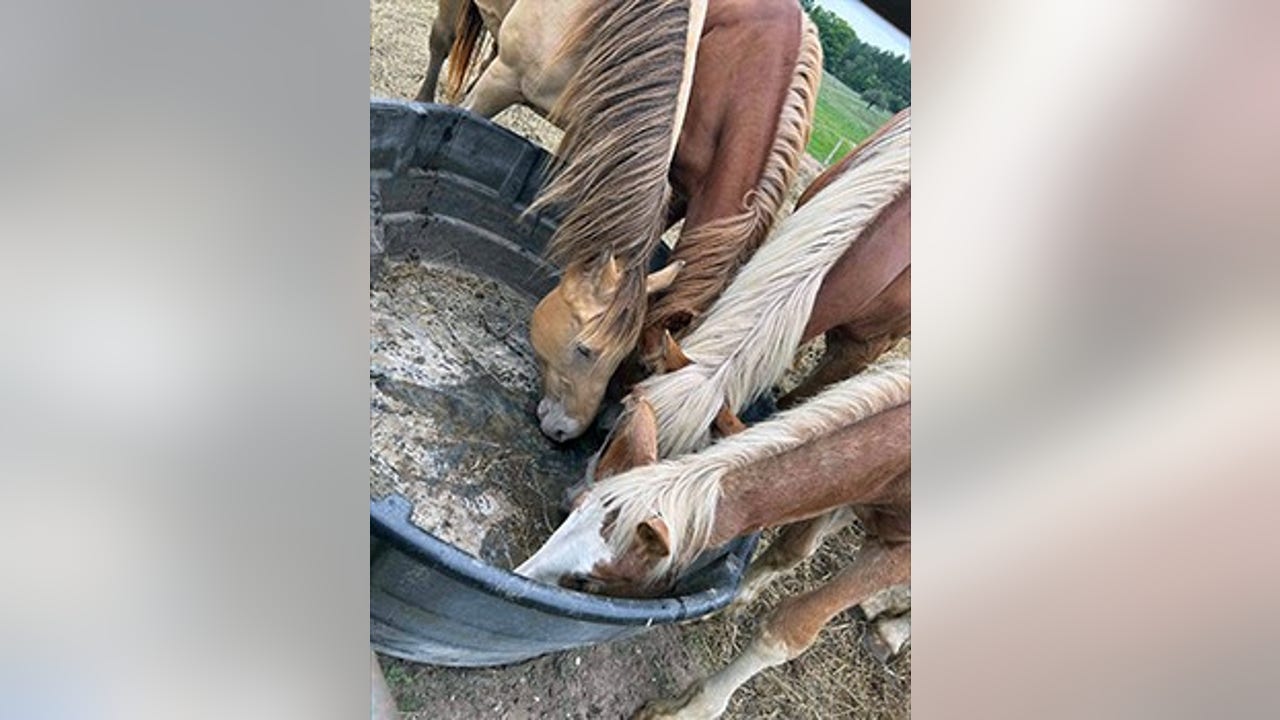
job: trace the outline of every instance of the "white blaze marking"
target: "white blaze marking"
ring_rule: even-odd
[[[561,577],[576,574],[588,574],[600,561],[612,559],[612,551],[601,535],[605,514],[604,505],[594,498],[589,498],[576,509],[535,554],[515,570],[517,574],[548,584],[557,584]]]

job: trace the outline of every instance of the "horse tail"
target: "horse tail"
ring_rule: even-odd
[[[485,30],[483,19],[475,2],[469,0],[463,12],[459,13],[455,28],[455,38],[449,53],[450,62],[446,82],[446,95],[450,101],[456,103],[460,98],[466,78],[477,48]]]
[[[689,230],[679,238],[674,259],[683,259],[679,248],[684,247],[690,260],[672,290],[654,301],[646,318],[643,349],[649,357],[661,346],[653,344],[665,328],[676,330],[687,324],[691,326],[723,291],[739,269],[762,246],[782,211],[790,187],[795,181],[811,133],[819,85],[821,81],[823,56],[817,29],[804,12],[800,12],[802,26],[799,49],[790,84],[781,104],[772,145],[755,188],[746,195],[743,212],[717,219]]]

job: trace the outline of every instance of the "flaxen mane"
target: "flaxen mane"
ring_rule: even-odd
[[[891,119],[891,126],[854,151],[857,155],[847,171],[780,225],[777,234],[747,263],[708,313],[703,323],[680,343],[692,363],[676,371],[647,379],[636,388],[652,403],[657,418],[660,457],[668,457],[693,451],[709,443],[709,428],[725,401],[736,414],[774,383],[790,365],[825,274],[892,201],[908,188],[910,181],[910,110]]]
[[[822,75],[822,52],[816,28],[805,13],[801,13],[802,27],[800,47],[792,81],[781,107],[773,143],[756,187],[744,200],[745,211],[692,229],[679,240],[674,257],[687,263],[672,291],[655,300],[645,320],[646,328],[664,328],[678,318],[690,317],[697,324],[697,317],[721,294],[741,265],[753,255],[764,241],[782,209],[789,188],[795,179],[809,139],[819,85]]]
[[[670,188],[667,177],[678,129],[674,124],[681,93],[690,16],[690,0],[591,0],[576,26],[570,29],[559,52],[582,54],[582,63],[551,111],[550,120],[565,131],[547,180],[528,212],[554,207],[564,214],[547,248],[548,256],[563,268],[575,264],[594,269],[611,253],[625,270],[619,292],[596,331],[611,336],[638,333],[644,306],[644,269],[665,227]]]
[[[609,542],[620,557],[635,539],[635,527],[654,515],[661,517],[669,530],[671,553],[651,572],[650,581],[684,570],[705,548],[713,528],[722,478],[731,471],[796,448],[832,432],[910,401],[910,359],[881,359],[861,373],[831,386],[806,402],[714,444],[700,452],[638,468],[601,481],[592,489],[592,497],[603,503],[606,512],[618,511]]]

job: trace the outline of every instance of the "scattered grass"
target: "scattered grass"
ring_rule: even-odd
[[[866,101],[857,93],[825,70],[820,86],[815,113],[814,125],[807,152],[825,165],[829,155],[831,163],[836,161],[891,118],[891,114],[878,107],[867,107]]]
[[[418,685],[415,670],[404,662],[385,657],[378,657],[379,662],[383,670],[384,678],[390,691],[396,700],[397,708],[402,712],[415,712],[423,706],[422,698],[418,694],[421,689]]]

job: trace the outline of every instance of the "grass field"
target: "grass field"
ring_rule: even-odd
[[[824,71],[817,102],[813,129],[807,150],[815,159],[826,164],[827,158],[843,137],[844,142],[830,161],[836,161],[890,118],[891,114],[879,108],[868,108],[866,103],[858,93],[849,88],[828,72]]]

